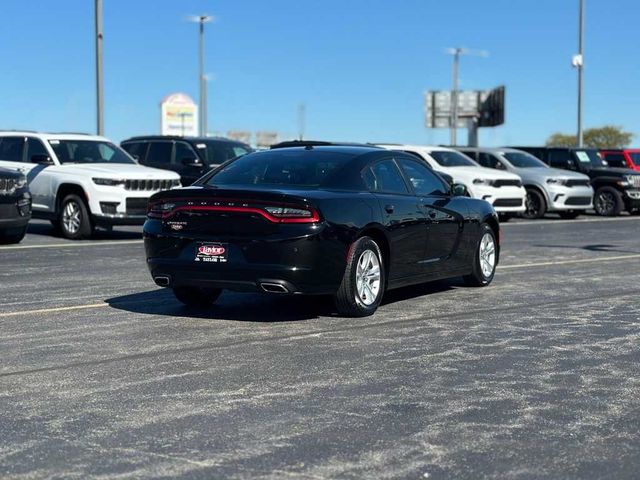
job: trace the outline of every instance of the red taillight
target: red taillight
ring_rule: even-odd
[[[178,205],[168,202],[159,202],[149,206],[148,214],[148,218],[166,219],[181,211],[206,212],[229,212],[253,214],[257,214],[274,223],[314,223],[320,220],[318,212],[314,209],[306,207],[272,205],[260,205],[252,206],[245,204],[241,206],[235,205]]]

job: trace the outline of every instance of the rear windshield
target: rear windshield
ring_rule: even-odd
[[[640,152],[630,152],[629,155],[632,161],[635,166],[640,166]]]
[[[265,185],[312,188],[331,187],[336,183],[337,172],[351,159],[352,155],[327,152],[282,149],[249,154],[242,157],[230,163],[217,172],[204,183],[208,185]]]
[[[538,159],[531,155],[527,153],[521,152],[508,152],[503,154],[504,158],[516,168],[547,168],[547,165]]]
[[[465,155],[458,152],[452,151],[432,151],[428,154],[433,158],[442,166],[447,167],[470,166],[474,167],[478,165]]]

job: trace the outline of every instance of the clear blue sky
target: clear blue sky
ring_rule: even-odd
[[[489,50],[489,58],[463,57],[461,65],[461,89],[490,88],[504,83],[507,87],[506,126],[481,130],[480,139],[484,145],[542,143],[552,131],[575,132],[576,74],[569,63],[577,48],[577,0],[320,0],[104,0],[105,56],[105,134],[118,141],[131,135],[159,132],[159,102],[168,92],[185,91],[197,101],[197,26],[186,21],[186,15],[205,12],[217,16],[216,22],[207,26],[207,71],[215,75],[209,91],[209,122],[211,131],[225,132],[230,129],[274,130],[295,135],[297,130],[296,107],[301,101],[307,105],[307,137],[340,140],[432,143],[448,143],[447,130],[426,130],[423,125],[423,90],[450,88],[451,58],[443,53],[445,47],[459,46]],[[0,0],[0,128],[22,128],[50,131],[95,131],[93,0]],[[616,123],[639,135],[640,131],[640,76],[639,35],[640,3],[635,0],[586,0],[585,127]]]

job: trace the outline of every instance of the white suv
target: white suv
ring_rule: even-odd
[[[156,192],[180,186],[180,176],[173,172],[141,166],[119,147],[103,137],[78,134],[47,134],[30,132],[4,131],[0,133],[0,166],[23,171],[28,180],[33,202],[33,217],[49,219],[66,238],[75,239],[90,237],[96,226],[110,228],[115,225],[140,225],[145,222],[148,198]]]
[[[421,158],[431,166],[433,170],[447,174],[452,177],[454,183],[463,184],[471,197],[483,199],[491,203],[503,221],[520,214],[525,211],[526,190],[523,188],[521,178],[515,174],[482,167],[465,155],[455,150],[443,147],[407,145],[378,145],[389,150],[398,150],[414,154]]]

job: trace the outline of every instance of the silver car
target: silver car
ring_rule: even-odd
[[[527,192],[526,209],[522,216],[529,219],[542,218],[548,211],[557,213],[563,218],[574,218],[588,209],[592,208],[593,190],[588,176],[577,172],[552,168],[530,154],[519,150],[507,148],[458,148],[461,152],[467,155],[485,167],[508,171],[520,175]]]

